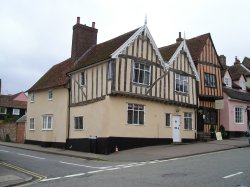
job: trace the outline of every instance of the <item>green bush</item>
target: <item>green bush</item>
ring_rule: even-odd
[[[225,130],[224,126],[221,124],[219,128],[220,131],[223,139],[227,138],[228,134]]]

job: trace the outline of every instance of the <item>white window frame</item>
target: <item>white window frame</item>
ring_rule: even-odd
[[[216,88],[217,86],[217,79],[215,74],[205,72],[204,75],[204,86],[210,88]]]
[[[169,113],[165,113],[165,127],[171,127],[171,114]],[[167,114],[169,117],[169,125],[167,125]]]
[[[84,71],[80,73],[80,84],[81,86],[85,86],[86,84],[86,75],[85,71]]]
[[[128,103],[127,108],[127,124],[132,125],[138,125],[136,126],[144,125],[145,123],[145,106],[140,104],[136,104]],[[132,118],[130,121],[129,118],[129,112],[132,112]],[[143,122],[141,124],[140,121],[140,115],[143,115],[143,119],[142,117]],[[135,123],[135,119],[134,117],[137,112],[137,120]]]
[[[227,87],[231,87],[231,82],[230,78],[226,77],[224,77],[224,82],[226,86]]]
[[[113,72],[112,73],[113,67],[113,61],[109,61],[108,63],[108,67],[107,78],[108,80],[112,80]]]
[[[189,93],[189,85],[188,76],[183,75],[179,74],[175,74],[175,91],[178,92],[184,93],[187,94]],[[179,88],[176,87],[178,87],[177,84],[179,84]]]
[[[244,81],[240,81],[240,85],[242,89],[242,90],[246,90],[246,83]]]
[[[235,107],[234,108],[234,120],[235,124],[244,124],[244,107],[242,106],[237,106]],[[240,117],[240,119],[236,119],[239,118]]]
[[[54,91],[50,90],[48,92],[48,100],[51,101],[53,100],[53,92]]]
[[[149,86],[151,84],[150,80],[151,76],[151,66],[147,64],[138,62],[134,62],[133,65],[133,83],[143,85]],[[142,83],[140,80],[140,76],[142,72],[143,74]],[[138,75],[137,76],[138,76],[136,79],[136,72],[135,74],[136,69],[138,71]],[[148,83],[146,83],[146,76],[148,76]],[[143,66],[144,68],[141,67]],[[139,67],[136,67],[137,66]]]
[[[14,108],[13,109],[12,114],[15,115],[20,115],[20,109]]]
[[[74,130],[83,130],[84,129],[83,116],[75,116],[74,119]],[[79,123],[79,119],[83,120],[82,121],[82,124],[77,124]]]
[[[184,112],[184,130],[192,130],[193,124],[192,112]],[[187,125],[187,129],[186,127]],[[189,124],[186,124],[187,123]]]
[[[34,118],[30,118],[29,123],[29,130],[35,130],[35,119]]]
[[[1,111],[0,109],[0,114],[7,114],[7,108],[5,107],[0,107]],[[2,113],[2,108],[4,111]]]
[[[49,114],[44,114],[46,115],[42,115],[42,130],[53,130],[53,115]],[[50,120],[50,128],[49,125],[49,118]]]
[[[30,95],[30,102],[34,102],[35,96],[34,92],[33,91]]]

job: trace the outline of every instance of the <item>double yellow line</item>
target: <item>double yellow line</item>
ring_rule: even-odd
[[[46,176],[40,175],[31,171],[21,168],[17,166],[12,165],[4,162],[0,162],[0,165],[2,165],[6,167],[8,167],[21,172],[32,176],[33,177],[37,178],[36,179],[30,182],[23,184],[19,185],[15,185],[21,187],[26,186],[37,183],[42,180],[47,178]]]

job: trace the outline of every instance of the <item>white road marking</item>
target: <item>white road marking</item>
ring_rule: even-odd
[[[45,158],[33,156],[31,155],[22,154],[18,153],[18,155],[29,157],[39,159],[45,159]]]
[[[107,168],[109,169],[105,169],[105,171],[108,171],[120,169],[121,168]]]
[[[4,150],[0,150],[0,152],[10,152],[8,151]]]
[[[57,177],[53,178],[49,178],[41,180],[41,182],[43,182],[55,180],[61,179],[61,177]]]
[[[224,179],[232,177],[238,175],[243,174],[243,172],[240,172],[226,176],[223,177]]]
[[[69,178],[73,177],[82,176],[86,174],[84,173],[80,173],[78,174],[69,175],[62,177],[65,178]]]
[[[101,172],[106,170],[97,170],[95,171],[86,172],[89,174]]]
[[[104,169],[112,167],[112,166],[101,167],[97,167],[85,165],[72,163],[60,161],[60,163],[63,163],[64,164],[77,166],[90,168],[97,169]]]

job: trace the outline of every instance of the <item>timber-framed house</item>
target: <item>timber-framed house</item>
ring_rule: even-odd
[[[173,52],[169,56],[169,49],[159,50],[156,45],[152,37],[146,24],[141,27],[103,43],[95,45],[75,61],[75,67],[69,72],[70,80],[70,124],[67,142],[68,148],[85,151],[107,154],[114,152],[116,148],[120,150],[142,146],[192,141],[196,139],[195,110],[197,106],[196,83],[200,79],[187,45],[185,41],[181,42]]]
[[[197,127],[198,135],[202,136],[210,131],[212,125],[216,131],[219,131],[220,121],[220,116],[219,109],[223,108],[223,105],[219,105],[222,101],[223,97],[222,87],[221,72],[222,66],[217,53],[212,39],[210,33],[206,33],[208,34],[201,35],[191,39],[187,40],[187,44],[190,50],[192,58],[195,63],[197,70],[199,74],[200,80],[197,84],[197,92],[199,100],[198,108],[197,113]]]

